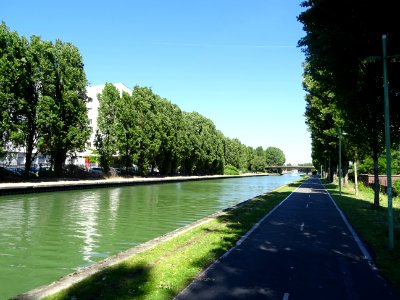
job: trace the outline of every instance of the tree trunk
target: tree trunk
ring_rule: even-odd
[[[355,159],[354,162],[354,179],[355,191],[355,195],[358,196],[358,180],[357,165],[357,159]]]
[[[374,207],[377,208],[380,206],[379,201],[379,197],[380,187],[379,182],[378,163],[378,156],[375,150],[373,154],[374,168]]]
[[[346,164],[343,164],[342,168],[343,172],[342,181],[343,179],[342,183],[342,186],[347,185],[348,185],[348,163],[344,163]]]
[[[25,159],[25,164],[24,177],[29,178],[29,172],[31,168],[33,147],[32,146],[31,144],[28,144],[26,148]]]
[[[63,166],[65,161],[66,155],[58,151],[54,157],[54,169],[56,177],[61,177],[63,172]]]
[[[36,155],[33,155],[34,142],[35,136],[34,138],[35,133],[33,129],[28,135],[26,143],[25,165],[24,177],[29,178],[30,174],[30,171],[32,163]]]
[[[129,170],[131,166],[130,162],[129,155],[128,147],[126,145],[125,154],[125,169],[127,174],[128,174]]]

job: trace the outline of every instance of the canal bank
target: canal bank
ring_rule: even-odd
[[[26,293],[17,296],[11,299],[14,300],[34,300],[43,298],[57,293],[65,289],[67,289],[78,283],[111,267],[121,263],[126,260],[134,256],[152,249],[156,246],[171,240],[208,222],[215,219],[226,212],[222,211],[200,220],[181,228],[179,228],[162,236],[156,238],[132,248],[117,254],[91,266],[78,270],[63,277],[47,285],[36,288]]]
[[[127,186],[142,185],[155,184],[170,183],[190,181],[211,180],[220,179],[237,178],[259,176],[271,176],[268,174],[244,174],[242,175],[215,175],[193,176],[182,176],[160,177],[142,177],[126,178],[120,177],[104,179],[84,180],[75,179],[51,181],[33,182],[7,183],[0,183],[0,196],[5,195],[34,193],[60,191],[88,189]]]
[[[128,295],[135,299],[142,299],[154,297],[154,293],[162,293],[165,297],[158,295],[158,299],[169,299],[182,289],[205,267],[232,247],[236,241],[252,227],[258,220],[272,209],[291,193],[300,183],[288,185],[242,202],[191,224],[107,259],[99,263],[66,276],[49,285],[38,288],[12,299],[40,299],[47,296],[52,295],[49,299],[100,299],[116,298]],[[53,295],[64,289],[68,290],[59,294]]]

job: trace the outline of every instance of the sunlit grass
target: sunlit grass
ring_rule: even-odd
[[[380,194],[380,208],[374,208],[373,203],[374,196],[372,188],[362,188],[359,192],[357,198],[355,195],[354,185],[350,184],[342,188],[342,196],[340,196],[336,184],[327,184],[326,187],[333,197],[361,238],[366,245],[374,260],[377,266],[398,291],[400,291],[400,198],[393,198],[393,211],[395,242],[395,246],[394,250],[390,250],[388,246],[389,242],[388,237],[388,221],[387,208],[388,206],[387,195]]]
[[[81,282],[68,289],[46,298],[47,299],[170,299],[183,289],[204,269],[232,247],[237,240],[244,234],[259,220],[292,192],[305,178],[297,182],[280,188],[272,192],[257,197],[228,211],[219,217],[174,238],[168,241],[159,244],[151,249],[136,255]]]

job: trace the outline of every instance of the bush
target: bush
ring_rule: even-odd
[[[359,181],[358,184],[358,190],[361,191],[365,191],[373,189],[369,186],[367,185],[366,185],[361,181]]]
[[[394,195],[400,196],[400,180],[397,180],[393,182],[393,191]]]
[[[224,165],[224,175],[239,175],[239,170],[234,166],[230,165],[226,165],[225,167]]]

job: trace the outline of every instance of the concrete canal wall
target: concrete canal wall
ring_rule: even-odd
[[[0,196],[4,195],[21,194],[58,191],[73,190],[86,189],[101,188],[123,186],[169,183],[188,181],[208,180],[219,179],[236,178],[254,176],[268,176],[268,174],[245,174],[243,175],[220,175],[198,176],[188,176],[166,177],[152,177],[146,178],[142,177],[128,178],[116,178],[92,180],[67,180],[35,182],[7,183],[0,183]]]

